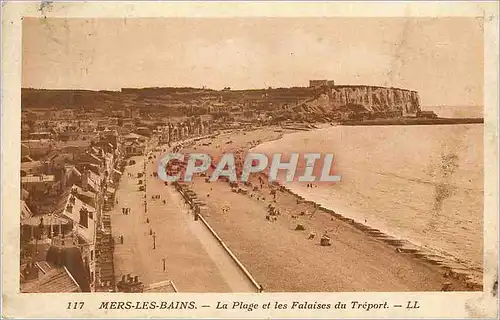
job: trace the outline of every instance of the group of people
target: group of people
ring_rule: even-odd
[[[127,215],[130,213],[130,208],[122,208],[122,214]]]

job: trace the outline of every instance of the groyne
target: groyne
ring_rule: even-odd
[[[275,185],[279,187],[281,191],[286,192],[297,198],[299,202],[310,205],[318,210],[328,214],[337,219],[361,231],[367,235],[392,247],[401,254],[407,254],[426,263],[440,267],[443,271],[444,276],[453,278],[465,284],[467,288],[473,291],[481,291],[483,287],[482,280],[482,270],[473,270],[464,266],[460,263],[442,255],[432,252],[405,239],[400,239],[392,236],[380,230],[345,216],[338,212],[326,207],[319,203],[309,200],[293,191],[284,185],[274,182]],[[265,179],[267,179],[266,175],[262,174]]]

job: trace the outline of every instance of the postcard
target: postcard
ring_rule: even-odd
[[[2,10],[2,209],[3,317],[10,318],[432,318],[494,318],[498,317],[498,5],[494,2],[155,2],[41,2],[4,2]]]

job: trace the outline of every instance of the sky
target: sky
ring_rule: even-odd
[[[337,84],[360,84],[399,87],[418,91],[423,105],[437,106],[448,105],[456,106],[483,105],[483,21],[478,18],[181,18],[89,19],[23,18],[23,87],[54,89],[69,89],[118,90],[123,87],[203,87],[221,89],[228,86],[235,89],[302,86],[307,86],[310,79],[331,79]]]

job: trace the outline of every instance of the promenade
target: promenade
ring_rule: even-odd
[[[126,167],[117,192],[118,201],[111,216],[113,235],[116,243],[114,255],[115,275],[118,281],[122,275],[130,274],[139,276],[141,281],[146,285],[167,280],[172,280],[180,292],[256,292],[249,282],[204,226],[198,221],[194,221],[193,216],[183,202],[180,196],[173,187],[164,185],[162,181],[152,176],[156,169],[156,160],[146,161],[146,177],[137,178],[138,173],[143,172],[145,157],[132,157],[136,164]],[[146,183],[146,192],[139,190],[139,179]],[[126,216],[122,212],[123,207],[130,208],[130,213]],[[152,195],[159,195],[161,199],[152,199]],[[124,243],[120,244],[120,236],[124,236]],[[147,213],[143,202],[147,200]]]

